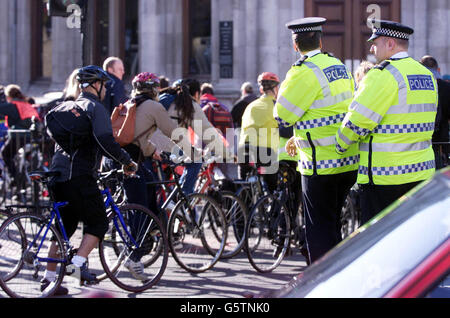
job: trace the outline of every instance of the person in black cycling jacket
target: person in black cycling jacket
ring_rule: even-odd
[[[90,283],[97,281],[95,275],[88,272],[86,262],[89,254],[103,238],[108,228],[108,221],[105,207],[101,192],[97,185],[97,177],[103,155],[121,163],[126,174],[131,175],[138,169],[136,164],[114,139],[109,114],[101,102],[105,95],[105,85],[110,79],[106,72],[96,66],[88,66],[78,70],[77,79],[82,91],[75,103],[88,113],[92,124],[92,136],[90,141],[85,143],[71,155],[67,154],[59,145],[55,145],[55,154],[52,161],[51,171],[60,172],[59,176],[52,179],[49,187],[57,202],[69,202],[68,206],[61,208],[61,215],[65,229],[69,238],[74,234],[77,228],[79,221],[83,221],[85,227],[82,241],[77,253],[72,259],[72,263],[75,267],[75,271],[79,270],[81,280]],[[55,279],[54,264],[48,264],[41,287],[43,291]],[[61,287],[57,294],[67,294],[67,288]],[[51,249],[50,254],[55,251]]]

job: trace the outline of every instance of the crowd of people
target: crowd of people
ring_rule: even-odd
[[[71,153],[57,144],[50,169],[61,173],[51,184],[56,200],[70,203],[60,211],[70,238],[80,220],[86,224],[83,241],[72,261],[81,271],[82,280],[96,280],[86,267],[87,256],[107,232],[107,222],[105,208],[96,181],[97,170],[121,166],[127,174],[141,177],[126,179],[124,186],[129,202],[143,205],[162,215],[157,205],[155,189],[145,184],[156,177],[150,168],[152,160],[161,160],[160,152],[166,149],[192,159],[185,167],[181,180],[185,194],[192,193],[206,153],[220,154],[222,169],[229,179],[245,179],[252,163],[265,167],[264,179],[272,192],[277,186],[277,162],[285,161],[299,172],[294,181],[298,184],[297,205],[303,203],[306,225],[306,253],[308,263],[313,263],[342,240],[339,216],[349,189],[357,182],[362,188],[362,223],[366,222],[418,183],[431,177],[435,170],[447,164],[448,151],[432,147],[432,142],[449,142],[449,83],[441,79],[437,61],[426,55],[419,63],[408,55],[408,40],[414,30],[397,23],[382,20],[381,27],[374,25],[371,52],[377,59],[377,64],[364,61],[353,75],[340,60],[322,50],[322,27],[327,21],[321,18],[307,18],[291,22],[287,27],[292,30],[294,48],[303,56],[287,74],[283,82],[277,74],[265,71],[257,78],[259,94],[249,81],[241,86],[241,96],[234,105],[226,106],[216,97],[213,85],[192,79],[181,79],[171,83],[166,77],[147,72],[137,74],[132,81],[132,93],[127,95],[123,79],[125,72],[123,62],[117,57],[108,58],[102,67],[88,66],[75,70],[68,79],[61,99],[51,102],[47,108],[53,109],[70,102],[77,104],[90,118],[92,134],[77,150]],[[8,86],[5,91],[6,100],[0,100],[0,116],[6,116],[10,128],[29,129],[32,116],[40,116],[30,110],[31,102],[20,93],[20,88]],[[122,146],[115,140],[111,117],[131,110],[135,111],[134,138],[132,142]],[[136,279],[142,279],[143,267],[137,255],[127,262],[126,266]],[[50,263],[43,282],[43,289],[54,279],[55,275]],[[59,295],[68,291],[62,286]],[[11,155],[3,152],[4,160]],[[8,169],[15,169],[9,162]]]

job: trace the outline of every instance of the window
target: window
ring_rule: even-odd
[[[125,47],[124,66],[125,64],[126,77],[132,77],[138,73],[139,67],[139,36],[138,32],[139,24],[138,5],[138,0],[127,0],[126,3],[125,30]]]
[[[192,75],[198,77],[209,77],[211,74],[211,0],[185,0],[184,7],[184,29],[186,42],[184,44],[184,75]]]
[[[36,80],[43,78],[50,79],[52,76],[52,23],[51,19],[48,15],[47,8],[47,4],[48,0],[31,1],[31,23],[30,23],[32,32],[31,51],[31,80]]]

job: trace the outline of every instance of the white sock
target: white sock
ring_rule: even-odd
[[[77,267],[81,268],[86,261],[87,260],[86,258],[81,256],[75,255],[72,259],[72,264],[73,264]]]
[[[46,279],[50,282],[52,282],[56,280],[56,271],[50,271],[46,270],[44,274],[44,279]]]

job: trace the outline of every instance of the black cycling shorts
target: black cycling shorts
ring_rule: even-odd
[[[63,183],[54,183],[49,187],[53,194],[56,202],[68,202],[68,205],[59,209],[66,233],[69,239],[74,234],[80,221],[84,223],[84,234],[90,234],[102,240],[108,229],[108,221],[104,201],[101,193],[94,178],[90,176],[80,176]]]

